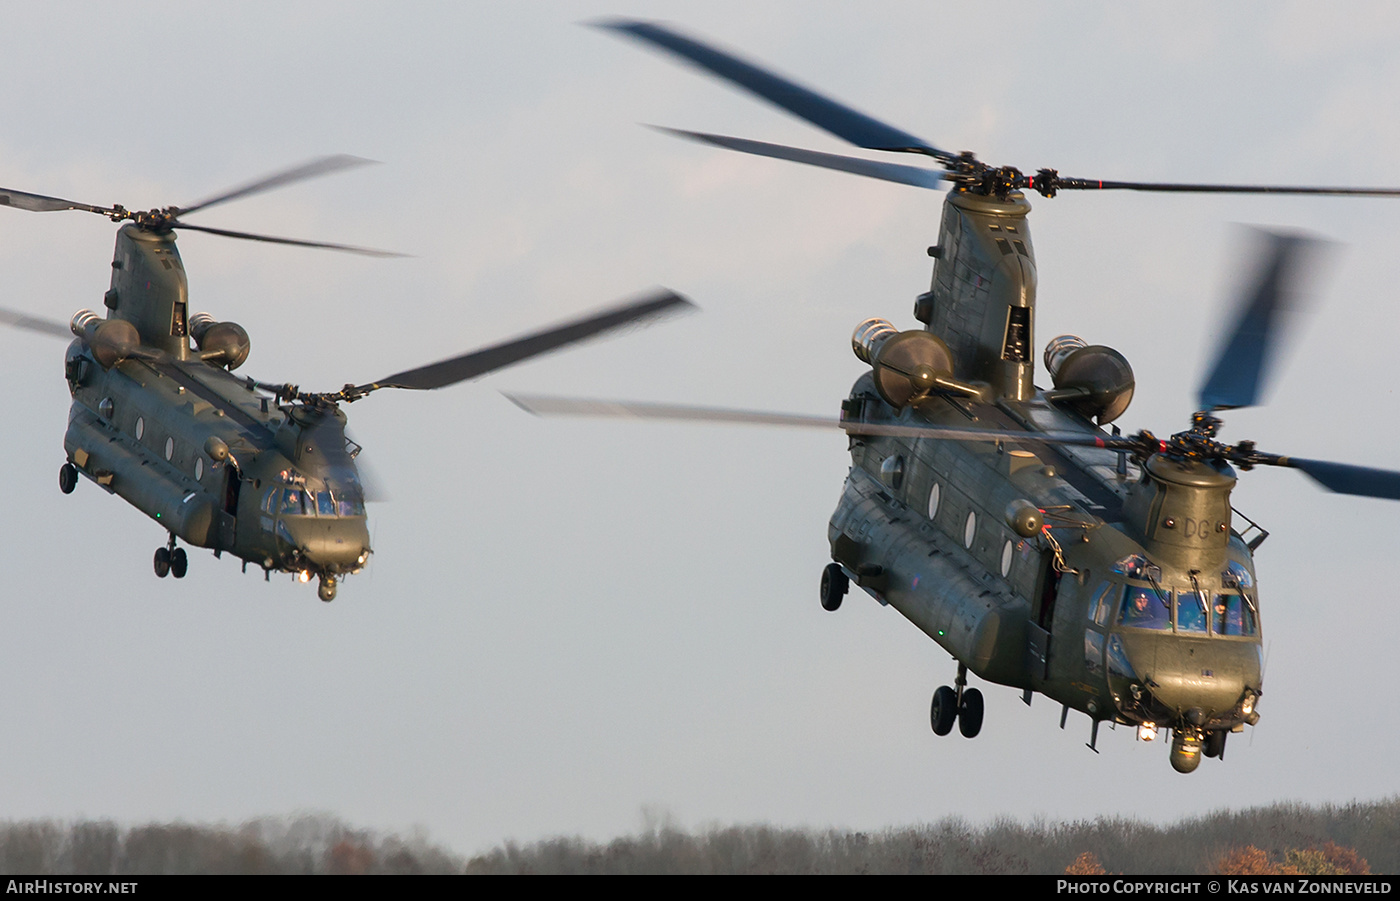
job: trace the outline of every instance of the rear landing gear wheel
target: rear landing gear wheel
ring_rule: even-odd
[[[335,577],[330,575],[321,575],[320,582],[318,588],[318,597],[324,602],[328,603],[336,597],[337,591],[337,583]]]
[[[958,715],[958,704],[956,692],[949,686],[940,686],[933,695],[930,716],[932,729],[935,734],[941,736],[949,734]]]
[[[1208,732],[1204,745],[1204,756],[1210,758],[1223,758],[1226,740],[1228,736],[1228,731],[1223,729]]]
[[[154,570],[156,575],[160,578],[164,578],[170,573],[171,567],[171,554],[167,548],[163,547],[157,549],[154,556]]]
[[[78,478],[78,471],[74,465],[66,462],[60,469],[59,478],[59,484],[61,491],[65,494],[71,494],[74,490],[76,486]]]
[[[169,553],[170,562],[169,565],[170,572],[176,579],[180,579],[184,578],[187,572],[188,562],[186,551],[182,548],[177,548]]]
[[[967,738],[974,738],[980,731],[984,716],[984,705],[982,693],[977,688],[968,688],[964,690],[958,714],[958,723],[961,734]]]
[[[820,596],[822,607],[828,611],[834,611],[839,608],[848,589],[849,581],[839,564],[832,562],[825,567],[822,574],[820,586]]]

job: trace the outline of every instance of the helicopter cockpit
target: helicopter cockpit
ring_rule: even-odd
[[[348,485],[316,491],[309,488],[291,486],[275,486],[267,490],[263,500],[262,510],[270,515],[283,516],[308,516],[329,517],[366,516],[363,494],[357,486]]]
[[[1105,628],[1144,630],[1213,637],[1253,637],[1258,635],[1257,607],[1251,594],[1253,577],[1246,567],[1232,559],[1220,576],[1220,588],[1209,586],[1194,578],[1189,586],[1163,585],[1160,568],[1147,562],[1140,554],[1119,561],[1113,568],[1111,577],[1103,582],[1090,603],[1086,616],[1094,625]]]

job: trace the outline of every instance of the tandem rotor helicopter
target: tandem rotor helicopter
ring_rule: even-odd
[[[862,148],[923,155],[939,169],[834,155],[722,135],[665,130],[720,147],[931,189],[947,189],[930,288],[913,306],[920,328],[901,331],[883,319],[864,320],[851,338],[855,355],[870,367],[842,403],[839,418],[539,396],[512,396],[515,403],[536,414],[636,417],[843,429],[853,461],[828,529],[832,561],[821,574],[820,603],[834,612],[852,581],[882,604],[894,607],[957,660],[956,678],[934,692],[929,716],[934,733],[977,736],[984,719],[983,693],[967,684],[967,674],[1022,690],[1025,704],[1038,692],[1071,709],[1089,714],[1093,750],[1101,722],[1133,726],[1142,741],[1170,730],[1170,763],[1178,772],[1194,772],[1202,757],[1223,758],[1228,735],[1258,722],[1262,684],[1260,600],[1252,554],[1269,534],[1230,505],[1237,471],[1264,465],[1297,468],[1329,491],[1400,500],[1400,473],[1263,452],[1247,439],[1232,445],[1218,439],[1220,411],[1258,403],[1282,313],[1318,243],[1298,235],[1270,235],[1257,279],[1239,307],[1230,334],[1203,383],[1189,428],[1166,437],[1103,430],[1127,410],[1136,384],[1123,354],[1069,334],[1055,338],[1043,350],[1052,387],[1034,385],[1036,262],[1027,222],[1029,190],[1050,198],[1062,191],[1081,190],[1400,196],[1400,189],[1146,183],[1077,178],[987,165],[970,153],[954,154],[664,25],[611,20],[598,25],[666,51]]]
[[[363,485],[356,462],[360,447],[345,435],[346,418],[340,407],[383,388],[436,389],[471,379],[561,347],[691,306],[677,294],[662,290],[585,317],[435,363],[335,391],[310,393],[290,384],[272,384],[233,375],[249,355],[249,335],[239,324],[219,321],[205,312],[189,314],[187,273],[175,244],[176,228],[237,238],[382,256],[400,255],[365,248],[252,234],[187,223],[183,217],[221,203],[370,162],[344,154],[314,160],[187,206],[131,211],[0,188],[0,205],[33,212],[83,210],[126,223],[118,229],[105,317],[84,308],[67,324],[0,309],[0,323],[71,339],[63,368],[72,398],[58,485],[71,494],[81,475],[150,516],[169,534],[153,558],[156,575],[182,578],[188,570],[187,552],[177,542],[229,553],[264,570],[292,573],[304,583],[316,575],[320,600],[333,601],[340,578],[361,571],[371,554]]]

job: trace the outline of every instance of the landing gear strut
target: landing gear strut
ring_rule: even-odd
[[[939,736],[950,734],[956,721],[962,736],[972,738],[979,734],[984,718],[984,703],[982,694],[978,689],[966,687],[966,666],[960,663],[954,687],[940,686],[933,695],[930,714],[932,730]]]
[[[182,548],[176,548],[176,536],[171,532],[167,546],[156,550],[153,561],[155,574],[162,579],[171,574],[178,579],[184,578],[188,568],[188,560],[186,551]]]

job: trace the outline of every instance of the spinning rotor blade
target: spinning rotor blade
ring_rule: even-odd
[[[319,158],[265,177],[201,201],[188,207],[178,208],[178,214],[185,215],[211,206],[238,198],[270,190],[299,181],[354,167],[374,164],[374,161],[344,154]]]
[[[930,189],[943,187],[944,172],[913,166],[843,156],[739,138],[669,128],[657,126],[658,130],[674,135],[738,151],[856,174],[887,181]]]
[[[103,215],[110,215],[116,212],[114,208],[100,207],[73,201],[4,188],[0,188],[0,206],[8,206],[22,210],[39,212],[73,210],[89,211]]]
[[[963,429],[930,425],[926,426],[873,423],[820,416],[640,402],[604,401],[548,396],[504,394],[506,398],[528,412],[539,416],[559,415],[615,418],[633,418],[718,423],[766,425],[806,428],[839,429],[851,434],[899,437],[922,437],[966,441],[998,441],[1072,445],[1134,451],[1142,445],[1137,438],[1103,436],[1080,432],[1040,432]]]
[[[1315,261],[1324,242],[1299,234],[1258,233],[1266,242],[1258,273],[1251,290],[1237,304],[1234,324],[1228,338],[1221,346],[1214,364],[1200,390],[1197,409],[1204,411],[1251,406],[1257,403],[1276,351],[1291,314],[1301,305],[1299,296],[1307,274],[1307,264]]]
[[[773,73],[699,41],[682,35],[660,24],[628,20],[599,21],[596,26],[619,32],[666,50],[855,145],[869,149],[922,153],[938,159],[950,161],[957,158],[906,132],[875,119]]]
[[[394,252],[357,246],[277,237],[190,224],[179,221],[172,221],[170,226],[184,230],[197,231],[223,236],[255,241],[305,247],[328,249],[381,258],[404,257],[409,255]]]
[[[618,306],[587,317],[523,336],[519,338],[422,367],[398,373],[363,387],[365,391],[383,388],[434,389],[464,381],[612,330],[694,306],[689,300],[671,291],[662,290],[635,301]]]
[[[1331,491],[1344,494],[1396,500],[1400,500],[1400,472],[1332,462],[1285,457],[1277,464],[1299,469],[1319,484]]]
[[[1131,190],[1149,192],[1268,194],[1309,195],[1328,196],[1372,196],[1377,197],[1400,196],[1400,188],[1370,188],[1348,187],[1242,185],[1113,181],[1062,177],[1056,174],[1049,177],[1046,188],[1033,184],[1041,175],[1031,178],[1024,186],[1045,192],[1047,187],[1052,193],[1056,190]]]
[[[41,333],[55,337],[71,339],[73,334],[68,325],[57,321],[31,316],[15,311],[0,308],[0,323]]]

